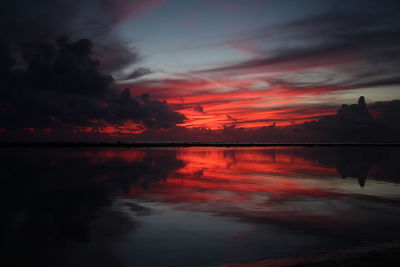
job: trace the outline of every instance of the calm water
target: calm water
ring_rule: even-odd
[[[394,148],[199,148],[125,149],[0,149],[1,165],[1,235],[7,257],[18,266],[165,266],[205,266],[254,261],[260,259],[298,256],[316,252],[349,247],[369,243],[400,239],[400,161],[400,149]]]

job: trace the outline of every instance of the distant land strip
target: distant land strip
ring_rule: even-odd
[[[152,142],[130,143],[118,142],[100,143],[78,142],[0,142],[0,148],[21,147],[93,147],[118,147],[129,148],[152,147],[283,147],[354,147],[400,147],[400,143],[349,143],[256,143],[212,142],[209,143],[205,142]]]

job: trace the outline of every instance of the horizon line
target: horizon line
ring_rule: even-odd
[[[117,141],[119,142],[0,142],[0,148],[25,147],[123,147],[127,148],[148,147],[278,147],[282,146],[293,147],[353,147],[351,146],[360,147],[388,147],[392,146],[396,147],[400,147],[400,143],[394,142],[388,142],[354,143],[347,142],[341,143],[326,142],[310,143],[263,143],[241,142],[165,142],[123,142]]]

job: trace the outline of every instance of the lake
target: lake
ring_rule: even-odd
[[[221,147],[188,147],[182,148],[6,148],[0,149],[1,165],[1,233],[6,259],[18,266],[215,266],[233,263],[249,262],[265,259],[296,257],[309,254],[382,242],[400,240],[400,163],[400,148],[390,147],[248,147],[237,148]]]

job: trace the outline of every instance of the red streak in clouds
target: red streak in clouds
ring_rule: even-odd
[[[213,81],[202,79],[175,79],[141,82],[130,84],[132,94],[150,93],[154,98],[163,99],[188,118],[187,122],[181,126],[188,127],[202,127],[215,129],[234,124],[241,127],[252,128],[270,125],[274,122],[281,126],[288,125],[294,122],[299,123],[316,119],[326,115],[330,115],[336,113],[336,108],[306,104],[317,95],[338,90],[334,88],[312,88],[298,89],[274,85],[265,78],[243,78],[241,79],[222,79]],[[202,112],[198,112],[197,106],[202,106]],[[229,120],[229,116],[235,118],[235,121]],[[127,87],[124,84],[121,88]]]
[[[93,127],[75,127],[75,130],[79,132],[86,133],[93,132],[93,131],[110,135],[110,136],[114,136],[118,137],[119,134],[132,134],[139,133],[143,132],[143,127],[141,124],[130,121],[124,123],[117,126],[113,125],[108,125],[104,122],[95,120],[92,120],[91,122],[103,126],[99,126],[95,128],[97,129],[93,129]]]

